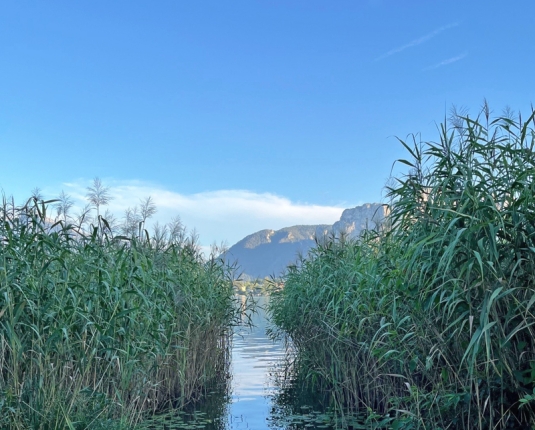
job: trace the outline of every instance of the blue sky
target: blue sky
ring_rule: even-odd
[[[333,223],[344,208],[379,200],[395,159],[406,156],[395,136],[404,138],[410,133],[421,133],[424,140],[437,140],[436,124],[441,123],[452,105],[465,106],[475,115],[485,97],[498,115],[507,105],[528,115],[534,93],[534,65],[533,22],[535,3],[527,1],[387,0],[333,1],[306,0],[162,1],[127,1],[28,1],[4,2],[0,11],[0,189],[22,202],[37,185],[51,198],[62,190],[81,200],[93,177],[100,177],[116,197],[111,207],[119,216],[142,198],[152,194],[160,209],[156,218],[164,222],[177,213],[189,227],[197,229],[203,245],[226,240],[230,245],[255,230],[310,223]]]

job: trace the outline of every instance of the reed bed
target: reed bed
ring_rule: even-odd
[[[99,216],[98,225],[84,230],[68,222],[67,218],[54,224],[46,217],[47,203],[33,199],[19,208],[4,198],[0,214],[0,429],[88,429],[133,428],[144,416],[171,406],[180,407],[199,398],[210,381],[226,375],[229,327],[236,318],[232,281],[225,266],[215,258],[203,259],[195,243],[183,235],[153,240],[146,234],[139,237],[114,236],[106,228],[108,222]]]
[[[391,213],[387,224],[355,241],[336,238],[320,243],[300,264],[287,270],[284,289],[272,293],[270,312],[281,333],[288,335],[296,347],[307,379],[313,387],[331,392],[331,402],[341,410],[367,413],[369,420],[382,423],[378,428],[409,429],[535,429],[535,151],[534,110],[525,122],[509,115],[491,119],[486,103],[477,119],[455,115],[450,125],[440,125],[440,142],[401,141],[411,157],[398,161],[410,167],[410,172],[398,178],[388,189]]]

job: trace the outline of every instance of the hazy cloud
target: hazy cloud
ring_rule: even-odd
[[[464,53],[464,54],[459,55],[442,61],[434,65],[424,68],[423,71],[431,70],[454,63],[466,57],[468,53]]]
[[[276,229],[299,224],[331,224],[338,220],[344,208],[342,207],[317,205],[292,201],[285,197],[269,193],[257,193],[246,190],[219,190],[186,195],[171,191],[158,186],[137,182],[103,181],[104,185],[109,186],[113,199],[107,207],[119,218],[123,218],[125,209],[138,205],[141,199],[151,196],[158,209],[152,222],[168,223],[174,216],[179,215],[183,223],[191,230],[195,227],[203,246],[224,242],[232,245],[247,235],[262,229]],[[79,181],[63,184],[63,190],[76,200],[78,208],[84,207],[86,188],[91,182]],[[73,208],[73,213],[78,209]]]
[[[379,61],[392,55],[403,51],[409,48],[420,45],[426,42],[442,32],[448,29],[455,27],[459,25],[459,23],[452,23],[441,27],[435,30],[430,33],[412,41],[404,45],[397,48],[393,49],[382,55],[376,58],[375,61]]]

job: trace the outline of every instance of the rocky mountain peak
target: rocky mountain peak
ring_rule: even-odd
[[[332,227],[332,231],[336,234],[345,233],[351,238],[358,238],[363,230],[372,230],[378,228],[384,221],[388,213],[388,206],[378,203],[367,203],[367,204],[344,210],[339,221],[335,222]]]

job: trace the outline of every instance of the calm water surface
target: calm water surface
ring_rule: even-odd
[[[273,407],[273,396],[276,392],[274,373],[281,363],[285,356],[285,349],[282,342],[275,342],[270,339],[266,332],[268,324],[264,307],[267,303],[267,298],[259,297],[257,311],[251,315],[253,328],[241,327],[236,330],[233,339],[231,361],[231,370],[232,374],[230,404],[229,403],[227,429],[268,429]]]
[[[255,430],[274,429],[328,429],[335,428],[326,424],[328,417],[321,412],[313,410],[311,405],[316,402],[309,398],[302,402],[303,398],[297,399],[291,393],[283,392],[280,385],[291,386],[284,376],[292,373],[287,366],[287,352],[283,341],[273,341],[266,332],[271,327],[266,314],[265,307],[268,302],[268,297],[257,297],[257,311],[250,315],[252,327],[240,327],[234,332],[231,356],[231,372],[230,393],[226,414],[225,425],[220,428],[231,430],[251,429]]]
[[[286,391],[280,386],[291,387],[283,376],[290,373],[286,365],[287,353],[283,341],[272,341],[266,332],[270,326],[265,309],[268,301],[268,297],[256,297],[257,304],[256,311],[243,316],[243,321],[252,320],[251,328],[245,325],[236,328],[232,341],[230,376],[228,385],[221,390],[212,392],[205,401],[188,414],[166,417],[164,421],[147,428],[154,429],[186,429],[235,430],[250,429],[255,430],[326,429],[341,428],[340,424],[335,426],[327,424],[333,420],[317,407],[313,408],[314,401],[306,397],[297,399],[292,390]]]

